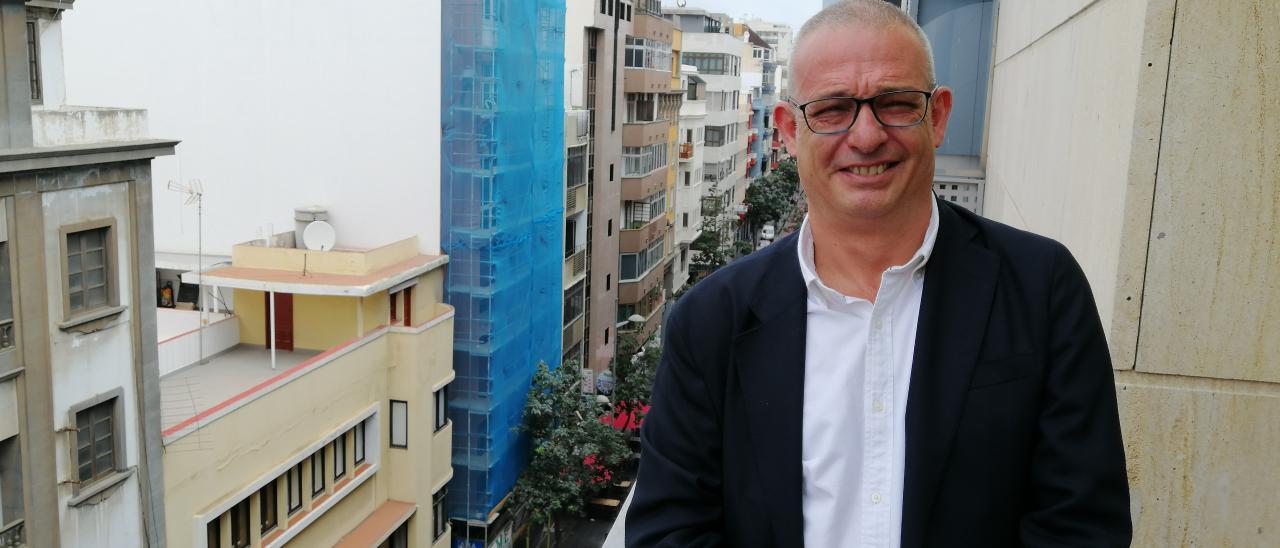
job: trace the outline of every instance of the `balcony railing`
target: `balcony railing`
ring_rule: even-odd
[[[0,548],[26,548],[26,543],[24,521],[18,519],[17,521],[3,528],[0,532]]]
[[[688,159],[692,158],[693,154],[693,143],[681,143],[680,148],[680,153],[679,157],[682,159]]]
[[[14,345],[14,322],[11,318],[6,320],[0,321],[0,349],[8,348]],[[0,547],[4,547],[1,544]]]

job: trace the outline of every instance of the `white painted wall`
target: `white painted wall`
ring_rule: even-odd
[[[60,228],[67,225],[98,219],[115,218],[114,255],[116,265],[136,264],[131,253],[128,236],[133,229],[128,214],[130,189],[127,182],[86,188],[43,193],[45,270],[55,276],[48,285],[48,309],[52,381],[54,428],[59,431],[76,426],[70,407],[118,388],[122,390],[122,418],[125,452],[117,461],[118,468],[138,467],[141,436],[138,426],[131,324],[135,317],[133,308],[126,310],[108,327],[87,335],[62,330],[58,325],[66,320],[62,307],[63,300]],[[66,502],[74,495],[72,484],[58,484],[60,536],[66,546],[134,546],[143,535],[141,527],[141,502],[137,474],[126,480],[100,503],[69,507]],[[74,435],[63,434],[56,437],[56,459],[59,478],[72,478],[76,472],[69,459],[74,451]],[[131,303],[130,269],[117,267],[112,280],[120,303]]]
[[[204,252],[228,255],[232,244],[256,238],[260,225],[293,226],[292,208],[312,204],[327,206],[341,246],[366,249],[417,234],[423,252],[439,251],[440,3],[396,0],[370,5],[331,1],[220,0],[216,2],[175,2],[159,0],[119,0],[83,3],[66,16],[64,43],[68,99],[75,103],[147,108],[152,136],[183,139],[176,155],[153,160],[155,235],[157,252],[197,252],[196,210],[182,205],[183,197],[164,188],[169,180],[202,180],[205,190]]]

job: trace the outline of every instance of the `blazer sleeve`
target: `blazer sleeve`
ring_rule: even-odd
[[[1023,546],[1129,546],[1132,535],[1126,467],[1118,413],[1113,372],[1104,333],[1087,280],[1081,268],[1066,248],[1057,243],[1048,307],[1048,345],[1047,368],[1030,471],[1029,510],[1020,521],[1020,538]]]
[[[697,323],[686,316],[694,312],[689,302],[672,312],[664,331],[664,347],[652,394],[650,411],[645,416],[641,432],[642,455],[633,497],[626,515],[625,534],[627,547],[672,546],[686,547],[722,545],[721,412],[714,406],[704,374],[699,368],[709,364],[698,363],[689,342],[692,338],[686,325]]]

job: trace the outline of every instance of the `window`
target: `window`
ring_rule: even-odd
[[[689,222],[689,215],[686,211],[686,213],[682,213],[682,226],[687,228],[689,225],[688,220]]]
[[[117,450],[120,442],[117,438],[116,404],[118,399],[114,397],[76,412],[76,460],[79,482],[83,485],[110,475],[117,470]]]
[[[332,440],[332,446],[334,469],[334,480],[335,484],[340,479],[346,475],[346,468],[345,433]]]
[[[606,274],[606,291],[607,291],[611,290],[611,274]]]
[[[623,146],[624,160],[624,177],[641,177],[649,174],[668,165],[668,151],[666,142],[639,147]]]
[[[447,486],[433,494],[433,540],[437,540],[447,531],[448,525],[448,521],[446,513]]]
[[[302,463],[299,463],[286,472],[287,494],[288,513],[291,515],[302,507]]]
[[[276,527],[278,522],[277,515],[277,483],[272,481],[259,490],[260,533],[264,535]]]
[[[325,490],[326,484],[324,473],[324,463],[325,461],[323,448],[312,454],[310,458],[311,470],[311,478],[312,488],[311,493],[313,497],[320,494]]]
[[[563,302],[563,321],[562,326],[567,326],[583,315],[584,311],[584,284],[578,283],[564,293]],[[437,428],[442,427],[444,425],[438,425]]]
[[[13,347],[16,342],[15,338],[13,305],[12,298],[12,290],[8,242],[0,240],[0,350]],[[0,223],[4,222],[6,216],[0,213]],[[0,227],[0,232],[7,232],[6,227]],[[4,202],[0,202],[1,209]]]
[[[722,75],[739,75],[740,57],[731,54],[696,52],[682,52],[681,64],[697,66],[699,74]]]
[[[607,236],[612,236],[612,219],[607,220]]]
[[[390,405],[390,446],[397,448],[407,448],[407,401],[391,400]]]
[[[609,180],[611,183],[614,179],[614,165],[612,162],[609,167]]]
[[[363,463],[366,457],[365,452],[366,443],[365,438],[365,423],[362,422],[355,425],[353,439],[354,437],[354,461],[356,465]]]
[[[231,526],[231,544],[233,548],[249,547],[250,543],[250,528],[249,524],[250,518],[250,502],[247,498],[236,505],[230,510]]]
[[[625,67],[667,71],[671,71],[672,59],[672,44],[644,38],[627,36],[626,41],[626,49],[624,57]]]
[[[435,416],[435,432],[443,429],[448,423],[448,385],[434,392]],[[581,287],[580,283],[577,287]]]
[[[570,189],[586,184],[586,153],[587,145],[583,145],[569,148],[567,156],[567,164],[566,187]]]
[[[937,150],[937,154],[975,157],[980,155],[986,115],[986,101],[991,64],[991,46],[995,21],[993,0],[920,0],[913,8],[919,23],[932,44],[947,44],[936,49],[935,56],[936,76],[939,82],[944,82],[954,89],[955,97],[965,99],[955,101],[948,123],[947,139]]]
[[[671,114],[664,97],[663,104],[664,108],[660,109],[657,94],[653,93],[626,93],[627,104],[626,123],[645,123],[669,119]]]
[[[221,540],[220,517],[213,520],[206,525],[206,545],[211,548],[217,547],[221,547]]]
[[[641,278],[662,261],[664,254],[664,239],[658,238],[646,249],[638,253],[620,254],[620,279],[624,281],[631,281]]]
[[[28,60],[29,65],[31,101],[38,104],[42,102],[42,87],[40,71],[40,55],[38,41],[38,26],[36,21],[26,21]]]
[[[604,332],[604,344],[608,344],[609,342],[610,329],[607,326]]]
[[[623,206],[626,228],[632,230],[641,228],[664,214],[666,210],[666,190],[661,190],[640,201],[626,201]]]
[[[683,172],[684,178],[684,186],[687,186],[686,187],[691,185],[691,172],[687,171]]]
[[[113,305],[114,296],[112,292],[111,258],[108,253],[111,234],[111,226],[100,226],[67,233],[65,243],[65,279],[66,311],[69,316],[75,316]]]

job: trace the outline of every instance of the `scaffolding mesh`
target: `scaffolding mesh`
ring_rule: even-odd
[[[538,361],[557,367],[561,354],[564,135],[563,128],[564,0],[445,0],[442,4],[442,231],[444,251],[450,256],[445,299],[456,308],[454,362],[456,378],[450,388],[454,477],[447,492],[451,518],[482,522],[510,490],[527,462],[528,439],[517,432],[527,391]]]

